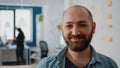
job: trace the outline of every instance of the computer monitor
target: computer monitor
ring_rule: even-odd
[[[6,46],[7,42],[7,40],[6,36],[0,36],[0,42],[3,47]]]

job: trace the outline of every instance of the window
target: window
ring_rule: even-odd
[[[25,36],[25,40],[30,41],[32,40],[31,36],[32,38],[32,27],[31,29],[32,25],[31,27],[32,21],[32,17],[31,10],[29,9],[16,9],[15,12],[15,18],[16,16],[15,21],[16,23],[16,27],[20,27],[23,31]],[[18,34],[16,30],[16,36]]]
[[[13,39],[14,33],[14,18],[13,14],[14,14],[13,10],[0,10],[0,35],[1,37],[5,37],[5,35],[7,39]]]
[[[14,32],[14,30],[15,26],[21,28],[23,31],[25,36],[25,40],[28,41],[32,41],[32,27],[31,29],[32,25],[31,26],[32,22],[32,13],[31,9],[15,9],[13,10],[0,10],[0,36],[6,36],[7,40],[12,40],[14,38],[14,34],[16,37],[18,33],[16,29],[15,31],[15,35]]]

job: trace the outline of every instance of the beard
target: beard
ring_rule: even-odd
[[[88,49],[88,47],[90,44],[93,34],[92,30],[91,32],[88,36],[87,38],[84,34],[75,35],[71,35],[67,38],[65,38],[64,34],[63,37],[67,45],[70,49],[71,50],[76,52],[80,52],[85,50],[87,47]],[[75,38],[80,39],[79,43],[77,40],[77,42],[73,41],[70,40]]]

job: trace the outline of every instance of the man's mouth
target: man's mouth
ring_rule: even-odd
[[[76,35],[72,35],[68,38],[73,42],[79,42],[85,39],[85,36],[83,35],[78,35],[74,36]]]
[[[74,39],[74,37],[70,39],[72,42],[79,42],[83,40],[83,38],[75,37]]]

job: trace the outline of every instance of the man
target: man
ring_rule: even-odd
[[[62,28],[62,33],[65,41],[67,45],[60,53],[54,56],[51,56],[42,60],[41,61],[38,65],[37,68],[118,68],[116,63],[110,58],[101,54],[97,53],[94,49],[90,44],[92,37],[95,32],[96,25],[94,21],[93,23],[93,20],[91,12],[86,8],[80,5],[77,5],[73,6],[69,8],[64,12],[61,26]]]
[[[24,64],[24,41],[25,37],[23,31],[22,32],[21,28],[16,28],[19,33],[16,39],[16,43],[17,47],[16,52],[17,63],[18,65],[23,64]]]

